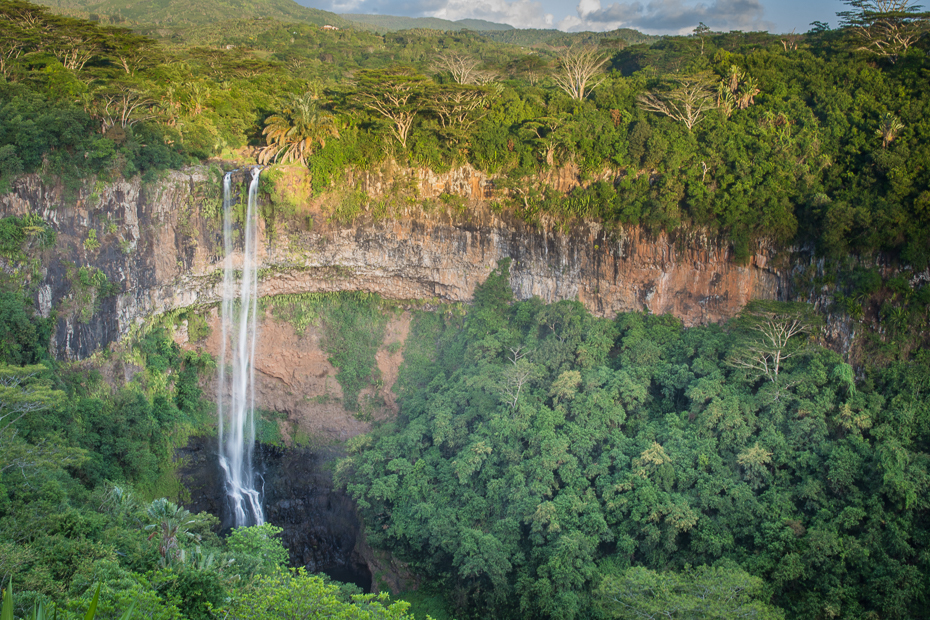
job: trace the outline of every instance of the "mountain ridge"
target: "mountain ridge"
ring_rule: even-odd
[[[290,0],[199,0],[195,4],[182,0],[39,0],[41,4],[57,12],[118,23],[129,22],[145,25],[170,26],[197,25],[224,21],[237,17],[271,18],[284,22],[301,22],[319,26],[330,25],[342,28],[354,27],[353,23],[334,13],[304,6]]]
[[[340,14],[343,18],[366,29],[381,33],[401,30],[420,29],[429,29],[454,31],[459,30],[471,30],[483,32],[516,30],[514,26],[478,19],[447,20],[431,17],[415,17],[384,15],[358,14]]]

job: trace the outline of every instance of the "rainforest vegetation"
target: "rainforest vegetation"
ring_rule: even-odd
[[[262,17],[162,28],[141,20],[132,31],[123,17],[87,14],[98,21],[60,16],[23,0],[4,0],[0,6],[0,183],[7,187],[19,173],[43,170],[76,181],[90,175],[107,178],[145,174],[218,155],[234,158],[249,146],[259,149],[261,162],[296,160],[308,165],[317,192],[337,187],[347,168],[373,168],[387,160],[441,171],[466,164],[499,177],[500,197],[530,221],[544,211],[562,218],[596,217],[611,225],[636,224],[670,230],[682,225],[709,226],[731,237],[737,257],[748,257],[751,241],[764,237],[779,243],[813,244],[824,255],[888,251],[920,269],[928,265],[930,242],[928,44],[923,13],[902,21],[907,44],[877,46],[863,39],[865,10],[852,10],[838,31],[819,24],[804,36],[698,30],[693,36],[646,39],[632,31],[552,37],[530,36],[518,46],[503,42],[510,31],[491,32],[416,30],[379,34],[359,29],[324,30],[308,21],[289,23]],[[566,197],[533,180],[551,169],[575,165],[582,184]]]
[[[434,596],[436,618],[917,618],[930,608],[930,360],[926,346],[930,283],[913,276],[930,266],[930,39],[924,12],[897,12],[895,36],[883,39],[866,1],[852,0],[836,31],[819,24],[803,36],[697,30],[689,37],[648,37],[632,31],[568,34],[543,31],[367,31],[335,16],[269,2],[264,13],[237,19],[211,4],[183,19],[168,20],[176,4],[93,12],[82,2],[59,1],[53,10],[20,0],[0,0],[0,193],[31,172],[61,181],[70,190],[205,162],[295,163],[307,169],[314,193],[339,193],[347,170],[418,166],[440,172],[467,165],[494,177],[493,204],[526,220],[595,218],[611,229],[637,224],[654,231],[701,226],[730,240],[736,260],[748,259],[756,242],[801,247],[846,266],[830,310],[863,320],[864,299],[878,296],[870,354],[854,361],[823,347],[822,315],[803,303],[753,303],[729,323],[685,329],[676,318],[637,313],[597,319],[576,302],[515,301],[505,260],[477,290],[472,306],[415,310],[395,390],[401,414],[349,442],[334,477],[357,503],[370,543],[410,565]],[[0,572],[4,620],[54,611],[64,616],[183,618],[410,618],[408,603],[289,569],[275,526],[242,528],[220,538],[217,518],[184,510],[175,453],[194,434],[210,433],[216,411],[206,390],[217,362],[174,343],[175,316],[154,320],[93,359],[69,364],[53,359],[48,350],[57,315],[38,316],[34,283],[56,241],[52,227],[35,214],[0,219]],[[266,302],[272,316],[302,327],[323,322],[323,348],[336,368],[349,410],[362,409],[359,393],[378,377],[374,360],[387,309],[375,296],[320,296]],[[73,311],[90,317],[120,289],[100,269],[73,264]],[[350,221],[372,197],[354,192],[334,218]],[[899,271],[891,280],[850,258],[881,257]],[[578,186],[566,195],[547,184],[557,170],[569,170]],[[207,329],[192,310],[189,330]]]
[[[164,496],[181,497],[173,450],[184,445],[192,432],[206,433],[215,419],[215,406],[204,399],[200,384],[201,374],[216,369],[211,356],[182,351],[163,329],[155,328],[136,338],[131,347],[92,367],[65,367],[48,358],[43,343],[48,341],[48,324],[32,314],[30,303],[13,293],[0,294],[0,333],[5,334],[0,351],[0,575],[4,590],[4,618],[25,618],[42,611],[49,617],[83,617],[92,606],[98,618],[120,618],[129,610],[136,617],[163,619],[228,617],[246,619],[309,617],[380,619],[407,619],[406,603],[387,601],[386,596],[364,595],[356,586],[334,583],[321,576],[285,571],[289,555],[277,536],[281,530],[273,525],[239,528],[224,538],[217,537],[218,519],[206,513],[193,514]],[[133,379],[116,388],[97,368],[114,369],[113,364],[134,367]]]
[[[841,356],[812,344],[817,320],[803,304],[755,304],[728,325],[685,329],[673,317],[626,313],[613,321],[593,318],[576,302],[513,301],[505,265],[482,286],[464,317],[419,314],[397,389],[402,409],[397,420],[353,441],[337,475],[359,503],[374,544],[386,546],[438,581],[464,617],[638,618],[647,617],[704,618],[914,618],[927,608],[927,509],[930,358],[925,350],[913,360],[865,370],[859,382]],[[781,369],[761,362],[778,351],[785,361]]]

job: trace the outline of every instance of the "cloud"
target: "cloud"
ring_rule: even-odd
[[[715,0],[711,3],[687,3],[680,0],[651,0],[645,4],[638,2],[615,2],[605,7],[601,5],[601,0],[580,0],[577,9],[578,16],[569,16],[559,22],[559,29],[575,31],[582,30],[600,31],[621,28],[631,28],[654,34],[687,34],[702,21],[713,30],[723,31],[736,30],[771,30],[773,25],[763,19],[764,9],[760,0]]]
[[[554,28],[554,15],[545,11],[542,4],[535,0],[299,0],[301,4],[339,13],[353,13],[423,17],[434,17],[456,21],[469,18],[509,24],[519,28]]]
[[[553,28],[553,15],[545,12],[540,2],[529,0],[479,0],[475,1],[465,0],[447,0],[443,8],[434,12],[431,16],[444,19],[455,20],[470,18],[509,24],[519,28]]]
[[[447,0],[312,0],[300,0],[300,4],[338,13],[353,13],[387,15],[410,16],[417,17],[429,15],[445,6]]]
[[[452,20],[471,18],[509,24],[519,28],[557,28],[567,31],[591,30],[602,31],[624,27],[637,29],[652,34],[688,34],[701,22],[718,31],[741,30],[772,30],[774,25],[763,19],[764,9],[761,0],[635,0],[601,4],[611,0],[578,0],[576,14],[565,17],[556,24],[552,14],[545,9],[561,5],[564,0],[297,0],[303,4],[339,13],[359,13],[421,17],[434,17]]]

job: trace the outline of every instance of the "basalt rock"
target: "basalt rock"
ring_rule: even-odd
[[[518,299],[536,295],[548,302],[566,299],[578,300],[600,317],[641,310],[675,314],[688,326],[732,318],[752,298],[781,299],[789,297],[787,271],[774,266],[775,249],[761,241],[745,263],[736,263],[727,240],[700,229],[653,233],[636,226],[608,229],[593,221],[526,223],[514,214],[493,208],[493,181],[468,168],[441,175],[419,171],[411,177],[413,195],[428,198],[447,193],[457,195],[462,202],[448,207],[416,202],[379,218],[364,210],[348,224],[333,223],[320,199],[297,206],[302,214],[291,222],[272,216],[279,207],[267,204],[266,213],[275,230],[261,226],[259,295],[352,290],[375,292],[387,298],[469,302],[474,289],[504,257],[512,259],[511,284]],[[42,275],[35,284],[37,307],[46,312],[56,308],[59,319],[51,348],[60,359],[79,359],[129,333],[132,328],[152,315],[183,307],[217,303],[221,292],[219,272],[222,265],[219,214],[220,178],[218,170],[201,167],[167,173],[160,181],[145,185],[138,179],[85,188],[70,196],[61,185],[49,185],[33,174],[18,179],[13,192],[0,198],[0,216],[40,213],[58,232],[58,247],[44,255]],[[79,311],[72,276],[76,265],[100,268],[122,291],[114,297],[94,301],[95,312]],[[385,183],[370,175],[351,181],[375,194]],[[85,243],[90,230],[94,230],[101,247]],[[246,171],[233,179],[244,186]]]
[[[378,555],[365,544],[361,524],[352,501],[344,492],[334,488],[331,471],[336,453],[320,449],[300,448],[287,449],[271,445],[257,444],[255,454],[255,464],[263,492],[263,505],[267,521],[283,529],[281,541],[288,550],[291,567],[303,567],[313,573],[322,572],[339,581],[354,583],[367,592],[372,589],[372,574],[367,558],[373,559]],[[232,524],[219,464],[215,437],[194,437],[177,455],[183,463],[179,471],[180,479],[189,492],[185,507],[195,513],[205,511],[221,518],[221,531],[228,531]],[[381,571],[380,565],[372,564]]]

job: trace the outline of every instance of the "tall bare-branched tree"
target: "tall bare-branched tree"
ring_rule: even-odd
[[[451,87],[447,86],[434,93],[431,108],[439,121],[440,125],[451,140],[458,142],[462,135],[487,113],[486,107],[488,95],[488,87],[464,86]]]
[[[600,53],[595,47],[580,47],[572,46],[559,57],[559,69],[553,76],[556,85],[575,100],[583,100],[588,93],[602,83],[605,78],[601,73],[603,67],[609,59]]]
[[[851,9],[836,13],[841,19],[841,26],[848,28],[853,32],[860,44],[859,50],[870,52],[890,59],[893,63],[900,54],[904,53],[930,30],[930,13],[922,11],[922,6],[915,4],[913,0],[843,0]]]
[[[785,387],[780,379],[785,364],[789,359],[808,352],[807,342],[803,335],[811,333],[815,319],[809,308],[802,304],[777,304],[782,307],[775,308],[759,305],[749,308],[740,319],[740,323],[747,326],[747,340],[727,359],[730,366],[747,370],[761,378],[776,385],[776,398]]]
[[[457,84],[466,85],[479,85],[486,84],[494,80],[497,76],[494,72],[480,69],[481,61],[473,57],[467,55],[446,51],[438,55],[432,69],[438,72],[448,72]]]
[[[406,149],[408,135],[418,114],[429,106],[432,83],[425,77],[403,67],[360,71],[356,79],[358,90],[354,98],[357,103],[390,121],[391,132],[404,149]]]
[[[645,110],[662,114],[682,123],[691,131],[700,121],[706,112],[716,107],[710,79],[704,75],[677,78],[675,87],[667,91],[661,92],[646,92],[638,97],[639,104]]]
[[[106,133],[115,126],[125,129],[140,122],[156,118],[153,109],[155,101],[139,90],[128,85],[118,87],[108,92],[101,92],[94,99],[88,111],[101,123],[101,133]]]

